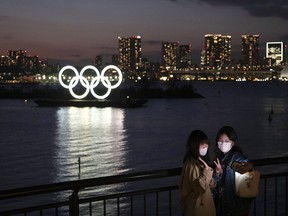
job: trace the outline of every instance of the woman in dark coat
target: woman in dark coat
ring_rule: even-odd
[[[224,126],[218,131],[216,138],[216,150],[217,160],[213,162],[216,164],[215,170],[214,179],[217,183],[215,190],[215,202],[217,211],[217,215],[222,216],[248,216],[250,204],[252,200],[251,198],[243,198],[236,195],[235,188],[235,172],[238,172],[242,174],[249,171],[253,168],[253,164],[249,162],[248,158],[244,155],[238,143],[238,139],[236,131],[232,127],[228,126]],[[232,164],[235,160],[237,162],[241,165],[236,169],[232,169]]]

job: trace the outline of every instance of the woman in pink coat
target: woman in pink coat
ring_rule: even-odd
[[[180,184],[179,186],[181,199],[180,204],[181,209],[184,216],[215,216],[216,214],[215,206],[210,187],[212,184],[212,179],[213,169],[207,165],[207,152],[209,145],[208,137],[205,133],[199,130],[195,130],[191,132],[187,142],[186,149],[186,153],[184,158]]]

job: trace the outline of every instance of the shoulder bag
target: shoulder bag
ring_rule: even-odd
[[[258,170],[253,170],[253,171],[242,174],[235,172],[235,186],[236,194],[240,197],[247,197],[247,198],[251,197],[255,197],[258,195],[259,191],[260,173]]]

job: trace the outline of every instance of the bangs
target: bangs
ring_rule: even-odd
[[[206,139],[202,139],[200,142],[200,144],[208,144],[209,146],[210,143],[208,139],[209,138],[204,138]]]

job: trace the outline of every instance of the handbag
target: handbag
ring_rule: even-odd
[[[236,194],[240,197],[255,197],[258,195],[259,191],[260,173],[258,170],[252,170],[254,171],[247,172],[243,174],[241,174],[237,172],[235,172],[235,186]]]

